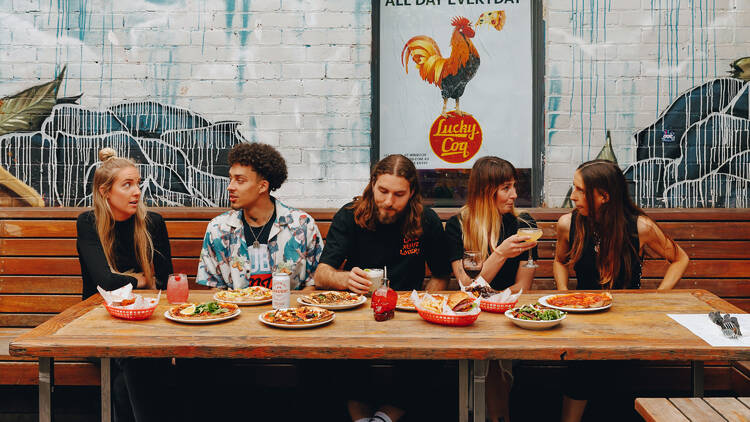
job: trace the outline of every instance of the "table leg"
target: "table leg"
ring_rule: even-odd
[[[111,358],[101,358],[100,373],[101,397],[101,418],[102,422],[108,422],[112,421],[111,380]]]
[[[51,422],[53,419],[53,410],[52,406],[54,385],[54,359],[50,357],[39,357],[39,381],[38,385],[39,391],[39,422]]]
[[[485,422],[485,385],[489,361],[485,360],[474,360],[473,365],[473,422]]]
[[[468,360],[464,359],[458,361],[459,371],[458,389],[459,395],[459,422],[469,422],[469,389],[470,381],[469,368],[470,364]]]
[[[704,361],[692,361],[691,364],[692,393],[693,397],[704,397]]]

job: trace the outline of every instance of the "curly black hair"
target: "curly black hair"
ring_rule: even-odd
[[[287,178],[287,167],[284,159],[276,149],[267,144],[253,142],[255,143],[241,143],[234,146],[228,154],[228,163],[230,167],[236,164],[250,167],[264,179],[269,182],[269,190],[274,191],[280,187]]]

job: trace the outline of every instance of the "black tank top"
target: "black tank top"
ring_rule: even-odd
[[[595,242],[592,233],[589,233],[584,241],[583,251],[579,261],[575,263],[574,268],[578,282],[577,287],[578,290],[598,290],[604,286],[599,283],[600,277],[596,264],[596,257]],[[620,272],[613,285],[613,289],[639,289],[641,285],[640,281],[642,273],[642,260],[636,255],[630,255],[632,272],[630,280],[625,280],[624,269],[621,264]],[[637,216],[628,221],[626,228],[629,241],[634,250],[639,251],[640,247],[637,225]],[[569,236],[569,245],[573,245],[576,234],[575,220],[577,216],[577,212],[572,212]]]

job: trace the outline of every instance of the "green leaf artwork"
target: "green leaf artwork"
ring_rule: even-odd
[[[64,77],[66,68],[64,67],[56,79],[47,83],[29,88],[19,93],[9,97],[0,98],[0,136],[9,133],[35,131],[41,129],[41,124],[50,113],[57,101],[57,95],[60,84]]]

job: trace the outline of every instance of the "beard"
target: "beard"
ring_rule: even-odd
[[[386,210],[378,207],[378,215],[377,213],[378,222],[382,224],[390,224],[394,223],[404,214],[404,210],[398,211],[392,214],[391,214],[386,211],[393,211],[393,209]]]

